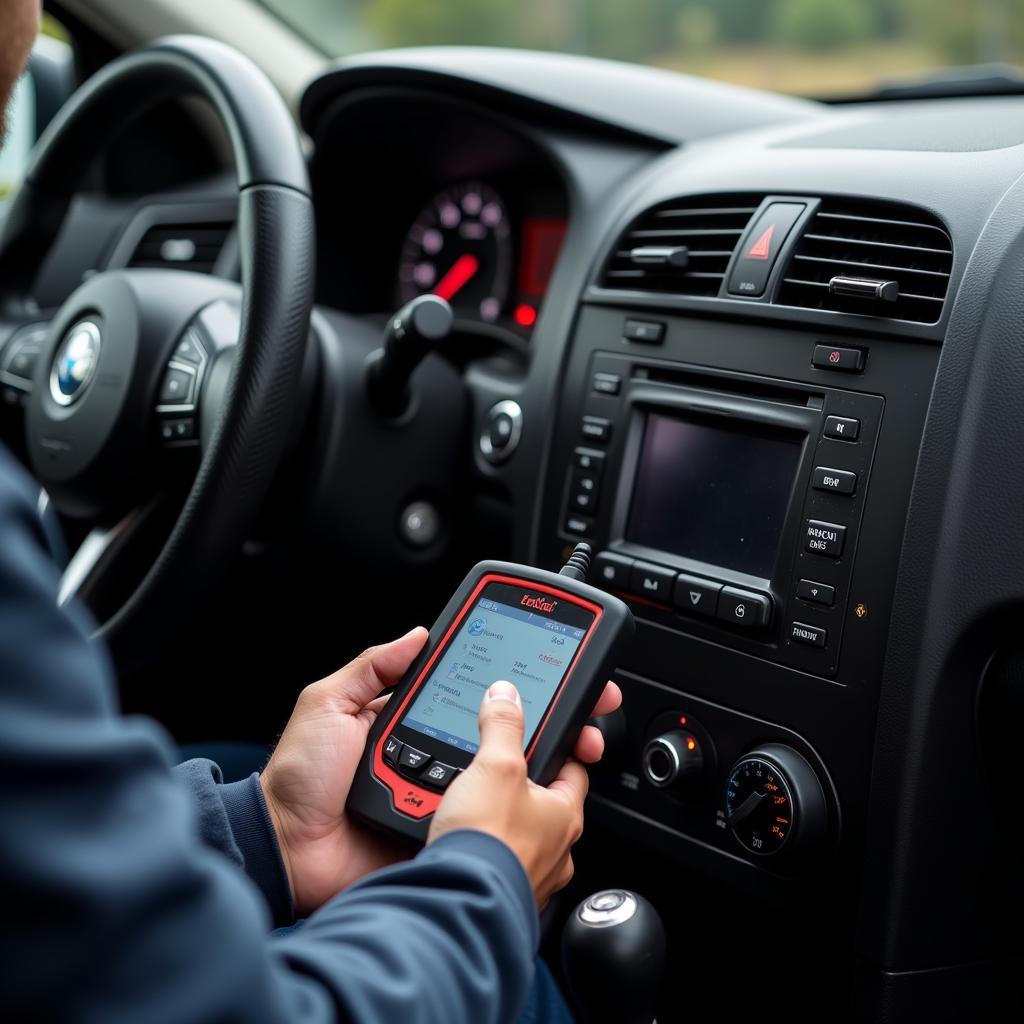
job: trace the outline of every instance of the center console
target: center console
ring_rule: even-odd
[[[581,307],[553,436],[538,536],[539,565],[558,565],[571,545],[584,538],[597,552],[592,581],[629,601],[638,620],[638,636],[616,676],[625,693],[623,738],[594,782],[596,814],[717,873],[778,882],[791,900],[795,880],[811,905],[825,886],[848,870],[861,836],[882,659],[906,509],[938,348],[929,344],[674,315],[591,302]]]

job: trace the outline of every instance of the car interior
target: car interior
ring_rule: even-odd
[[[0,438],[40,481],[40,512],[66,546],[60,599],[86,602],[113,657],[124,711],[154,716],[181,746],[248,744],[270,750],[300,690],[369,646],[433,621],[474,562],[496,558],[557,571],[580,541],[593,548],[590,582],[627,601],[638,626],[614,673],[624,707],[599,722],[607,753],[594,769],[573,884],[546,912],[541,953],[564,986],[560,939],[573,907],[590,892],[616,886],[642,894],[661,918],[669,945],[660,977],[604,949],[623,1002],[661,1020],[920,1022],[1024,1020],[1023,827],[1004,810],[1023,705],[1024,449],[1016,438],[1024,402],[1024,81],[1006,73],[935,77],[853,98],[814,99],[580,54],[463,44],[356,50],[332,60],[280,13],[250,0],[201,5],[170,0],[64,0],[43,6],[63,38],[41,37],[19,92],[8,147],[25,147],[20,186],[0,201]],[[428,295],[446,300],[454,318],[403,349],[395,314]],[[96,360],[110,351],[81,403],[60,360]]]

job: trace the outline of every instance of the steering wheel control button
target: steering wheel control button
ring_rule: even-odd
[[[626,319],[623,330],[623,336],[627,341],[650,344],[659,344],[663,341],[665,333],[665,324],[662,322],[633,319]]]
[[[847,441],[856,441],[859,435],[860,423],[858,419],[831,415],[826,418],[824,429],[824,436],[833,439]]]
[[[605,373],[594,373],[592,385],[594,392],[609,396],[618,396],[621,390],[621,377],[615,374]]]
[[[514,400],[503,400],[492,406],[487,415],[479,439],[479,449],[486,460],[495,465],[505,461],[515,452],[521,438],[523,418],[521,407]]]
[[[169,443],[181,442],[194,440],[196,435],[194,419],[189,417],[174,419],[165,419],[160,424],[160,436],[162,441]]]
[[[570,514],[565,521],[564,528],[565,532],[571,534],[579,536],[592,536],[594,523],[592,519],[584,516]]]
[[[852,495],[856,489],[857,475],[853,472],[824,467],[816,467],[813,472],[812,479],[813,489],[845,495]]]
[[[835,588],[830,585],[802,578],[798,583],[795,595],[800,599],[807,602],[827,606],[833,606],[835,598]]]
[[[839,558],[843,552],[846,530],[846,526],[815,520],[808,520],[805,525],[805,551],[833,558]]]
[[[400,532],[403,540],[412,547],[427,548],[436,542],[441,532],[441,516],[434,504],[424,501],[416,501],[407,506],[400,517]]]
[[[400,769],[412,775],[418,775],[421,770],[429,759],[427,754],[404,743],[399,753],[399,759],[398,761]]]
[[[383,758],[385,762],[397,768],[404,744],[392,736],[386,739],[383,748]]]
[[[189,331],[175,350],[173,358],[199,366],[205,362],[206,357],[204,349],[195,332]]]
[[[582,436],[587,440],[601,442],[607,442],[610,438],[612,426],[611,422],[606,418],[594,416],[584,416],[581,425]]]
[[[793,642],[820,648],[826,646],[827,636],[827,631],[823,628],[795,621],[791,624],[790,637]]]
[[[628,590],[631,584],[631,574],[634,563],[634,559],[609,552],[602,552],[595,557],[592,578],[594,582],[605,589]]]
[[[632,567],[630,581],[630,591],[634,594],[662,604],[670,604],[672,597],[672,592],[677,573],[671,570],[655,564],[637,561]]]
[[[85,320],[76,324],[68,331],[60,345],[54,358],[49,375],[49,390],[53,401],[62,406],[68,406],[82,398],[95,376],[99,363],[101,347],[101,336],[99,326],[92,320]]]
[[[31,391],[34,371],[49,331],[48,324],[34,324],[23,328],[16,332],[7,347],[0,362],[0,382],[23,392]]]
[[[193,398],[195,375],[196,371],[173,365],[168,368],[165,374],[159,395],[159,402],[163,405],[191,405]]]
[[[440,789],[445,789],[457,774],[457,768],[435,760],[419,775],[421,780],[432,787]]]
[[[770,275],[784,242],[795,224],[806,208],[805,204],[776,202],[769,205],[757,219],[747,234],[740,248],[740,253],[729,276],[728,290],[730,294],[745,297],[758,297],[763,295]]]
[[[860,349],[840,347],[834,347],[821,344],[816,344],[813,350],[812,364],[815,368],[857,373],[862,372],[865,364],[865,352]]]
[[[680,574],[675,582],[674,603],[679,610],[689,614],[710,617],[716,617],[719,596],[723,588],[722,584],[686,574]]]
[[[718,599],[717,619],[729,624],[746,628],[764,627],[769,621],[771,609],[771,602],[768,596],[731,587],[723,587]]]

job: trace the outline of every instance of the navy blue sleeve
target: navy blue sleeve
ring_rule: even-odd
[[[0,1018],[9,1019],[101,1020],[109,1023],[217,1020],[319,1024],[336,1021],[472,1024],[514,1020],[526,997],[537,938],[536,912],[524,871],[509,850],[492,837],[466,831],[443,838],[411,861],[370,876],[320,909],[303,928],[278,939],[270,936],[266,901],[240,867],[261,853],[245,851],[271,838],[261,824],[248,838],[230,823],[254,812],[243,787],[221,800],[236,851],[203,842],[196,794],[171,772],[172,748],[164,732],[148,720],[119,717],[110,665],[102,649],[88,640],[90,625],[83,610],[56,609],[57,578],[35,512],[33,487],[0,450],[0,898],[5,914],[0,936]]]

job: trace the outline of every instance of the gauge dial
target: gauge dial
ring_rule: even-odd
[[[422,294],[433,293],[447,300],[456,312],[489,322],[496,321],[508,302],[513,268],[511,233],[506,208],[496,191],[481,182],[471,181],[449,188],[435,196],[416,218],[403,244],[399,268],[399,289],[402,303]]]
[[[762,855],[769,855],[779,852],[786,843],[794,824],[793,798],[788,781],[776,765],[761,757],[751,756],[739,762],[732,771],[726,793],[726,808],[727,820],[740,843],[751,852]]]

